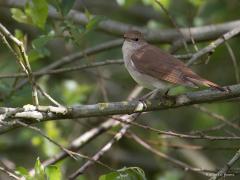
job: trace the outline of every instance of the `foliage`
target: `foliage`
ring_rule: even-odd
[[[22,23],[26,23],[34,25],[42,29],[44,29],[48,14],[48,3],[44,0],[38,1],[40,0],[33,0],[33,1],[26,3],[26,5],[23,12],[22,10],[17,8],[13,8],[11,9],[12,17],[17,21]]]
[[[45,168],[42,166],[39,158],[38,157],[35,163],[34,169],[35,171],[34,175],[30,175],[28,171],[28,170],[23,167],[18,167],[16,171],[16,172],[27,180],[46,180],[44,179],[53,180],[61,180],[62,178],[61,172],[58,166],[54,166],[52,165],[48,166]]]
[[[110,48],[94,53],[86,53],[102,43],[114,40],[123,36],[113,28],[116,26],[125,30],[124,24],[128,24],[132,27],[147,28],[146,32],[153,30],[160,33],[164,31],[169,36],[173,32],[178,32],[169,17],[154,0],[88,0],[84,1],[66,0],[27,0],[24,5],[15,5],[8,0],[1,1],[0,22],[18,39],[23,42],[33,72],[41,72],[46,74],[34,76],[36,83],[55,100],[60,104],[68,107],[99,103],[105,101],[113,102],[118,101],[124,101],[136,84],[121,64],[75,70],[71,70],[79,66],[122,58],[121,47]],[[17,174],[31,180],[35,179],[39,180],[46,179],[52,180],[65,179],[86,161],[82,159],[76,162],[72,159],[64,159],[52,166],[43,167],[40,161],[52,158],[61,151],[58,147],[34,131],[22,127],[12,131],[6,132],[0,136],[0,150],[3,161],[5,157],[15,165]],[[88,180],[99,178],[99,180],[119,179],[164,180],[193,179],[202,179],[202,176],[180,170],[173,169],[173,164],[154,155],[134,142],[127,134],[106,153],[99,160],[116,169],[120,170],[103,174],[107,170],[99,165],[91,166],[81,179]],[[161,130],[179,132],[184,134],[222,136],[239,136],[239,131],[236,127],[239,123],[239,106],[238,102],[215,103],[204,105],[208,112],[204,112],[194,107],[187,107],[148,113],[141,115],[136,122]],[[155,132],[132,125],[130,130],[141,137],[154,148],[172,157],[193,165],[195,167],[203,167],[207,169],[213,169],[222,165],[230,159],[239,145],[239,141],[217,141],[170,138]],[[240,0],[213,0],[209,1],[197,0],[159,0],[167,10],[173,21],[179,28],[200,27],[205,25],[213,25],[239,19],[240,13],[239,9]],[[26,104],[32,104],[32,91],[29,83],[23,84],[25,77],[15,77],[16,73],[22,73],[20,66],[16,62],[16,58],[5,44],[0,41],[0,103],[2,107],[21,107]],[[237,65],[233,65],[231,55],[224,44],[216,48],[214,52],[203,57],[201,62],[191,67],[202,76],[221,85],[237,84],[233,66],[239,70],[239,36],[227,41],[231,48],[236,59]],[[50,119],[46,122],[32,124],[43,131],[46,135],[64,147],[69,146],[84,134],[84,138],[89,137],[89,130],[97,127],[109,117],[104,117],[69,119],[59,121]],[[215,29],[210,26],[209,40],[204,41],[188,42],[188,51],[173,37],[171,42],[158,42],[158,39],[153,39],[153,43],[166,51],[174,50],[173,54],[180,54],[195,53],[199,49],[203,48],[221,35],[214,35]],[[97,134],[81,147],[80,152],[89,156],[95,154],[122,126],[112,127],[106,134],[103,126],[99,131],[93,130]],[[170,95],[178,94],[196,90],[182,87],[177,87],[170,90]],[[39,93],[40,105],[55,106],[45,96]],[[55,66],[54,70],[69,70],[61,73],[50,72],[51,66]],[[107,31],[104,30],[106,23],[113,22]],[[80,11],[82,17],[81,21],[76,20],[80,16],[73,14]],[[29,169],[35,169],[35,176],[29,175]],[[1,76],[6,74],[14,77],[2,78]],[[68,62],[72,56],[75,61]],[[199,32],[193,31],[201,35],[204,31]],[[149,91],[145,89],[141,95]],[[83,57],[75,56],[82,53]],[[13,0],[17,4],[21,1]],[[51,13],[53,9],[55,18]],[[118,169],[124,166],[128,168]],[[209,61],[205,64],[207,57]],[[237,161],[236,166],[240,166]],[[232,127],[233,122],[236,126]],[[34,166],[31,164],[36,161]]]
[[[145,176],[145,174],[143,170],[141,168],[137,167],[127,167],[129,168],[124,168],[119,170],[116,172],[112,172],[105,175],[103,175],[98,179],[101,180],[117,180],[115,179],[124,180],[147,180]]]

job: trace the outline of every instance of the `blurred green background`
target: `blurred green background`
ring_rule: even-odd
[[[18,38],[24,41],[33,71],[36,71],[66,56],[94,46],[107,41],[122,37],[97,30],[98,24],[105,20],[115,20],[120,22],[143,27],[160,31],[164,29],[175,29],[168,17],[154,0],[78,0],[72,1],[48,0],[41,1],[31,1],[27,4],[23,1],[15,1],[25,6],[16,6],[13,1],[1,1],[0,6],[0,22]],[[56,100],[62,104],[67,106],[83,104],[92,104],[105,101],[124,101],[136,84],[122,65],[118,64],[52,75],[45,75],[37,79],[37,83]],[[239,141],[224,141],[188,140],[173,138],[166,138],[150,131],[132,126],[131,130],[147,141],[152,143],[154,147],[174,157],[199,168],[220,168],[233,156],[240,144]],[[157,180],[202,179],[207,178],[188,171],[183,171],[172,164],[154,155],[137,144],[130,138],[124,137],[105,154],[101,161],[116,169],[133,166],[142,168],[148,180]],[[178,26],[186,28],[221,23],[236,20],[240,17],[240,0],[160,0]],[[35,132],[25,128],[20,128],[0,135],[0,161],[10,161],[13,168],[22,167],[32,169],[38,156],[42,162],[60,151],[57,147]],[[137,122],[151,126],[157,129],[187,133],[206,130],[217,125],[221,122],[193,107],[180,108],[148,113],[141,116]],[[197,73],[206,78],[221,85],[237,84],[233,63],[225,44],[223,44],[215,50],[207,64],[201,63],[191,66]],[[50,137],[65,147],[74,139],[91,128],[106,120],[105,116],[100,118],[83,118],[74,120],[50,121],[35,125],[43,130]],[[21,107],[32,102],[31,97],[31,88],[28,83],[20,89],[14,90],[17,83],[21,81],[21,78],[0,78],[0,105],[4,107]],[[217,113],[223,116],[228,120],[233,120],[238,126],[239,120],[239,101],[208,104],[204,105],[209,111]],[[0,46],[0,75],[21,72],[15,58],[6,46],[1,41]],[[91,56],[87,56],[80,60],[63,67],[71,67],[111,59],[122,59],[121,46]],[[114,129],[95,139],[80,150],[83,154],[92,155],[110,139],[116,130]],[[82,161],[77,161],[67,158],[57,164],[61,170],[63,179],[81,165]],[[88,16],[90,21],[87,25],[80,25],[70,19],[64,19],[72,7]],[[81,176],[78,180],[97,179],[101,175],[109,172],[109,170],[98,165],[94,165],[87,170],[85,175]],[[239,136],[239,131],[225,125],[223,129],[207,132],[205,133],[210,135],[229,136]],[[238,62],[240,55],[239,45],[239,36],[228,41]],[[47,18],[46,6],[54,7],[63,18],[59,20]],[[157,43],[156,45],[167,51],[171,49],[171,44]],[[199,49],[208,45],[211,41],[195,43]],[[44,97],[40,96],[40,105],[51,105]],[[174,54],[187,54],[184,47],[180,47]],[[206,147],[201,150],[175,146],[188,145],[192,147]],[[197,52],[190,42],[188,47],[191,53]],[[0,173],[0,180],[9,178]],[[238,177],[226,177],[226,179],[238,179]],[[179,94],[179,88],[174,92]],[[192,89],[185,89],[185,91],[192,91]],[[238,163],[233,167],[239,167]],[[143,94],[149,91],[144,90]]]

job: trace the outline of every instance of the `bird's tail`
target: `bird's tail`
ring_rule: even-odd
[[[196,78],[198,79],[194,78],[188,77],[186,78],[193,83],[198,86],[201,85],[215,89],[216,89],[223,92],[225,91],[229,91],[228,89],[224,89],[224,88],[208,80],[202,78],[200,79]]]

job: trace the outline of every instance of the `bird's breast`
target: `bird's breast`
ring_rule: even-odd
[[[131,59],[133,52],[136,51],[128,47],[129,46],[125,43],[122,48],[123,54],[124,63],[126,68],[134,80],[140,85],[144,87],[152,90],[157,88],[157,89],[165,91],[170,86],[167,82],[159,80],[160,79],[153,78],[153,77],[146,74],[144,74],[137,70],[137,69]]]

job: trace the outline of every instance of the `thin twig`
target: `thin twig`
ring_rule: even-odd
[[[118,126],[121,123],[117,121],[116,121],[111,118],[109,118],[109,119],[99,125],[98,126],[91,129],[82,134],[78,137],[72,141],[72,142],[68,147],[68,149],[71,149],[72,151],[76,151],[80,149],[82,147],[87,144],[92,140],[103,133],[110,129],[110,128]],[[42,165],[45,167],[49,165],[54,164],[63,159],[69,156],[68,155],[68,154],[63,151],[48,159],[46,161],[42,162]],[[127,100],[131,100],[139,95],[143,88],[139,86],[138,86],[133,89],[133,90],[129,95],[127,99]],[[34,171],[34,169],[33,168],[30,172],[31,175]],[[127,117],[129,116],[127,115],[123,115],[122,118]]]
[[[220,123],[222,124],[218,124],[209,128],[201,130],[194,130],[189,133],[191,134],[201,134],[214,131],[220,130],[224,128],[227,124],[225,123]],[[232,121],[233,123],[236,119]]]
[[[211,178],[209,179],[212,180],[216,180],[222,178],[224,175],[225,177],[228,171],[240,158],[240,148],[228,163],[227,161],[227,164],[221,169]]]
[[[123,62],[124,61],[116,59],[118,60],[108,60],[101,62],[97,62],[89,63],[82,65],[71,67],[55,69],[56,70],[50,70],[42,72],[33,72],[33,75],[36,76],[49,75],[54,74],[58,74],[67,72],[71,72],[85,69],[99,67],[99,66],[103,66],[117,64],[123,64]],[[9,78],[22,77],[26,77],[26,74],[22,73],[16,73],[14,74],[4,75],[0,75],[0,78]]]
[[[168,11],[161,2],[160,0],[155,0],[155,1],[161,8],[167,16],[173,25],[176,29],[176,31],[180,34],[181,38],[182,41],[185,48],[188,53],[189,51],[186,40],[185,41],[185,37],[184,35],[179,28],[177,24]]]
[[[103,154],[107,152],[111,148],[113,144],[121,139],[126,132],[130,126],[129,125],[125,125],[117,134],[106,144],[92,157],[92,159],[97,160],[101,157],[103,156]],[[69,180],[71,180],[75,179],[81,174],[90,166],[95,162],[93,161],[89,160],[85,163],[77,170],[69,176]],[[132,114],[131,118],[136,119],[137,116],[138,118],[139,113],[134,116]]]
[[[207,46],[204,48],[195,53],[192,57],[188,62],[187,65],[190,65],[197,61],[199,57],[200,57],[206,54],[213,53],[216,48],[220,45],[226,41],[239,34],[240,32],[240,26],[238,26],[224,34],[220,37],[215,40]]]
[[[36,86],[42,95],[45,97],[51,102],[55,105],[59,107],[63,107],[64,106],[59,103],[54,99],[46,92],[38,85],[36,85]]]
[[[237,84],[238,83],[240,82],[239,71],[238,65],[237,62],[236,57],[231,47],[227,41],[225,41],[225,44],[226,46],[232,61],[234,69],[236,80]]]
[[[12,172],[11,172],[5,168],[0,166],[0,171],[4,172],[5,173],[11,178],[13,178],[17,180],[21,180],[22,178],[17,176],[17,175]]]
[[[164,159],[170,162],[186,171],[190,170],[190,171],[198,173],[205,176],[212,176],[212,173],[216,172],[216,171],[199,168],[196,168],[189,165],[170,156],[152,147],[148,144],[141,138],[139,137],[135,134],[131,132],[129,132],[130,136],[132,136],[132,137],[137,143],[141,145],[145,148],[151,152]],[[233,175],[232,173],[231,175]]]
[[[209,110],[203,106],[196,104],[197,105],[193,105],[193,107],[201,111],[202,112],[203,112],[212,117],[223,122],[229,126],[239,131],[240,131],[240,126],[228,120],[223,116],[214,112],[213,112]]]
[[[128,124],[124,124],[120,131],[116,134],[114,136],[106,145],[92,157],[93,159],[97,160],[106,152],[111,148],[113,144],[121,139],[127,131],[129,129],[130,125]],[[90,166],[95,162],[91,161],[88,161],[83,165],[79,168],[79,169],[69,176],[69,179],[74,179],[76,178],[81,174]],[[125,116],[126,120],[131,122],[136,120],[141,114],[141,112],[139,113],[135,113],[131,115],[127,115]],[[136,92],[141,92],[142,88],[137,88],[140,89]],[[132,97],[130,93],[130,96],[127,98],[129,99],[133,98]]]
[[[99,53],[100,52],[107,50],[109,50],[116,47],[122,43],[122,39],[117,39],[109,41],[97,45],[93,47],[88,48],[80,52],[66,56],[60,59],[45,67],[36,72],[39,73],[45,73],[51,70],[53,70],[67,64],[72,63],[83,58],[84,57]],[[24,80],[16,86],[16,89],[18,89],[22,87],[26,84],[26,80]]]
[[[68,72],[72,72],[85,69],[98,67],[101,66],[112,65],[119,64],[123,64],[123,60],[119,59],[115,59],[117,60],[107,60],[100,62],[87,63],[83,65],[73,66],[74,67],[61,68],[52,70],[42,71],[44,72],[37,71],[39,72],[33,72],[33,75],[36,76],[51,75],[63,73]],[[22,77],[26,77],[28,76],[24,73],[14,73],[10,74],[0,74],[0,78],[11,78]],[[192,54],[184,54],[180,55],[174,55],[179,59],[188,59],[192,57]]]
[[[103,95],[103,99],[105,102],[109,102],[109,100],[107,90],[105,84],[105,82],[101,74],[101,72],[99,68],[96,69],[98,76],[98,84],[101,91],[102,97]]]
[[[73,155],[73,153],[72,152],[65,148],[61,145],[55,141],[51,138],[49,137],[38,128],[30,125],[18,120],[15,120],[16,123],[24,127],[31,129],[35,131],[45,138],[49,141],[57,146],[62,150],[65,152],[71,157],[76,160],[78,159]]]
[[[202,139],[214,141],[215,140],[240,140],[240,137],[224,136],[211,136],[202,134],[200,135],[194,135],[179,133],[174,132],[170,131],[165,131],[161,130],[148,126],[135,122],[130,121],[125,119],[122,119],[118,117],[111,117],[114,119],[121,122],[121,123],[128,124],[145,129],[145,130],[149,130],[156,133],[164,135],[178,137],[178,138],[191,139]]]
[[[6,41],[4,41],[10,49],[12,53],[14,51],[14,55],[17,57],[18,61],[21,66],[23,70],[26,74],[30,83],[32,88],[32,92],[33,104],[37,106],[39,105],[37,91],[35,84],[34,75],[33,77],[32,72],[30,64],[28,60],[28,57],[25,50],[23,43],[20,41],[15,37],[0,23],[0,32],[1,36],[3,36],[7,37],[2,39]],[[19,50],[13,50],[15,49],[10,43],[6,43],[7,39],[9,39],[18,49]]]
[[[159,29],[155,30],[137,26],[133,26],[132,24],[127,24],[122,22],[116,21],[109,19],[101,21],[96,28],[109,34],[113,34],[122,36],[123,33],[133,28],[142,32],[146,32],[147,37],[151,40],[156,42],[167,43],[171,43],[177,39],[181,36],[175,29],[167,29],[159,31]],[[197,27],[191,27],[190,30],[196,42],[201,41],[207,41],[212,40],[217,38],[223,34],[240,25],[239,19],[234,21],[230,21],[219,24],[214,24]],[[77,24],[81,24],[85,25],[89,23],[89,18],[82,12],[75,10],[71,10],[66,18]],[[13,7],[24,8],[25,3],[21,1],[17,1],[1,0],[0,2],[1,6],[9,7]],[[51,8],[49,11],[49,17],[56,20],[63,19],[55,9]],[[184,35],[188,42],[191,40],[189,36],[189,28],[181,28],[180,30]]]
[[[52,143],[58,147],[66,153],[71,157],[76,160],[78,159],[75,157],[78,157],[89,160],[93,161],[98,164],[104,167],[105,167],[110,170],[114,170],[114,169],[103,163],[97,160],[95,160],[91,158],[88,156],[78,153],[72,151],[67,149],[68,148],[65,148],[54,140],[41,131],[39,128],[29,125],[21,121],[18,120],[14,121],[18,124],[19,124],[24,127],[31,129],[35,131]]]

